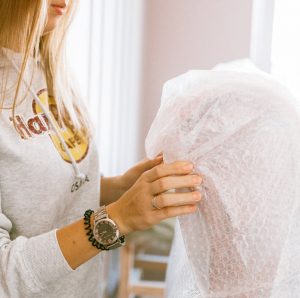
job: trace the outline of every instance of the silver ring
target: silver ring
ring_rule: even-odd
[[[151,203],[153,208],[153,209],[160,210],[161,208],[157,206],[156,201],[156,197],[155,195],[152,199]]]

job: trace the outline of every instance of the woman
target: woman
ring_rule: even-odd
[[[199,193],[194,191],[182,196],[162,193],[170,189],[195,186],[201,184],[201,176],[191,174],[193,166],[190,162],[178,161],[168,165],[163,164],[161,155],[153,160],[146,160],[140,163],[121,176],[101,179],[101,208],[100,204],[100,178],[97,155],[87,115],[69,76],[63,53],[66,29],[74,10],[74,1],[20,0],[2,0],[0,4],[0,85],[1,105],[0,128],[0,297],[101,297],[102,267],[101,251],[115,248],[124,244],[124,236],[133,231],[146,229],[166,218],[195,212],[195,203],[201,199]]]
[[[292,298],[299,297],[300,289],[300,203],[299,199],[300,155],[300,122],[293,96],[282,86],[266,75],[232,71],[192,71],[170,81],[165,85],[161,107],[148,135],[146,142],[148,157],[154,156],[158,152],[163,151],[165,163],[180,159],[189,159],[194,163],[196,172],[202,172],[203,178],[201,189],[203,197],[195,214],[178,218],[167,277],[167,298],[210,298],[214,297],[247,298]]]

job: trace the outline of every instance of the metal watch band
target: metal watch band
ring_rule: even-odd
[[[107,218],[108,218],[108,215],[106,210],[106,206],[104,205],[105,206],[101,206],[94,214],[95,218],[94,216],[95,223],[96,222],[102,219]]]

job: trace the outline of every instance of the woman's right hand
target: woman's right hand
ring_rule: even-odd
[[[134,231],[145,230],[167,218],[188,214],[195,212],[197,208],[195,204],[201,200],[201,194],[197,191],[193,191],[182,193],[165,193],[173,189],[179,189],[184,188],[193,189],[202,183],[202,178],[196,174],[191,174],[193,171],[193,165],[188,162],[179,161],[169,164],[161,164],[143,173],[136,183],[115,202],[107,206],[107,210],[109,217],[113,219],[117,224],[122,235],[127,234]],[[153,208],[153,199],[155,197],[155,205],[160,209]]]

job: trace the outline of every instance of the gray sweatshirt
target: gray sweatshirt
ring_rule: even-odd
[[[56,229],[82,218],[85,209],[95,209],[99,206],[100,186],[100,176],[97,151],[92,140],[87,145],[68,128],[59,128],[70,150],[82,172],[88,175],[90,181],[86,183],[77,191],[71,191],[71,187],[74,181],[74,174],[71,163],[62,147],[47,118],[23,84],[21,88],[21,101],[18,105],[14,116],[16,121],[16,130],[13,125],[11,109],[6,109],[12,106],[17,74],[4,54],[0,52],[0,96],[5,93],[4,109],[0,112],[0,298],[11,297],[101,297],[104,284],[103,275],[103,252],[73,271],[63,256],[58,244],[56,236]],[[31,57],[25,73],[25,80],[31,81],[32,87],[43,103],[49,106],[55,122],[55,105],[53,99],[48,96],[44,75],[40,66],[33,72],[35,62]],[[20,68],[21,62],[21,55],[6,49],[2,49]],[[7,84],[4,80],[8,73]]]

